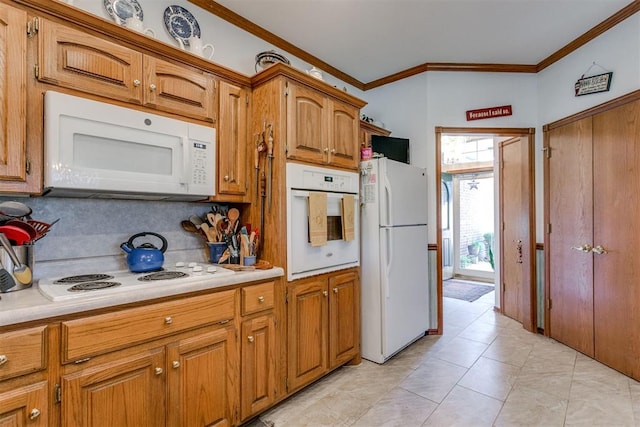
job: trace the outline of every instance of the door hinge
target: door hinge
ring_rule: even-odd
[[[285,304],[288,304],[289,300],[288,302],[288,290],[286,290],[285,293]]]
[[[288,153],[288,144],[285,143],[284,146],[284,152],[286,156]]]
[[[288,82],[285,82],[285,90],[284,95],[285,97],[289,95]]]
[[[506,225],[505,224],[504,220],[502,223],[502,230],[505,230]]]
[[[26,159],[25,170],[26,174],[30,174],[31,170],[31,163],[30,159]]]
[[[214,125],[217,121],[217,115],[214,113],[212,116],[212,123],[214,123]]]
[[[34,78],[37,79],[39,78],[39,68],[38,64],[35,64],[34,67]]]
[[[245,99],[246,101],[246,105],[249,105],[249,95],[247,94]]]
[[[289,391],[288,377],[285,377],[285,387],[287,394]]]
[[[548,308],[549,310],[552,309],[552,299],[548,299]]]
[[[39,29],[39,21],[38,17],[34,17],[31,21],[27,22],[27,37],[30,38],[34,37],[37,33]]]
[[[61,385],[59,384],[55,384],[54,389],[54,402],[57,403],[61,403],[62,398],[61,391]]]
[[[552,231],[552,227],[551,223],[548,223],[547,226],[547,234],[550,234]]]
[[[551,157],[552,148],[548,146],[543,148],[542,149],[544,153],[546,158],[548,159],[552,158]]]

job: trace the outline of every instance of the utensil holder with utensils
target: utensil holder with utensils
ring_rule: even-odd
[[[19,265],[15,264],[11,256],[5,247],[0,246],[0,292],[11,292],[26,289],[31,287],[34,280],[30,276],[28,281],[24,279],[24,275],[20,276],[20,281],[16,276],[16,267],[26,266],[29,272],[33,271],[34,263],[34,245],[30,244],[14,246],[10,247],[19,261]],[[28,283],[22,283],[26,281]]]

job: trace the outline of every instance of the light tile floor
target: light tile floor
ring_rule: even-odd
[[[444,302],[444,335],[423,337],[383,365],[365,361],[357,366],[341,368],[283,402],[254,421],[250,425],[287,426],[404,426],[640,426],[640,383],[629,378],[551,339],[524,331],[519,323],[494,312],[494,293],[492,292],[472,303],[446,298]]]

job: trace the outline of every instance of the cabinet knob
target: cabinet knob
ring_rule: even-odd
[[[141,85],[141,81],[137,79],[136,78],[133,82],[133,84],[135,87],[139,87]]]
[[[258,302],[261,303],[263,303],[265,300],[264,296],[259,296],[258,298]]]
[[[30,420],[34,420],[40,416],[41,412],[39,409],[35,408],[33,408],[30,412],[29,416]]]
[[[249,343],[253,343],[254,341],[254,337],[252,336],[248,336],[247,338]]]
[[[176,360],[172,361],[172,366],[175,370],[176,369],[180,367],[180,362]]]
[[[334,148],[330,150],[332,154],[335,154],[336,153],[336,149]]]
[[[6,355],[2,354],[0,356],[0,365],[1,365],[5,364],[8,360],[8,357]]]
[[[325,297],[329,296],[328,295],[328,290],[327,292],[326,290],[322,292]]]
[[[329,148],[324,148],[324,150],[323,150],[325,153],[329,151]]]
[[[334,289],[333,287],[333,291],[336,295],[338,293],[338,289],[336,286]]]
[[[161,367],[157,367],[154,369],[154,373],[157,375],[161,375],[164,372],[162,368]]]
[[[152,91],[155,91],[157,88],[158,87],[154,84],[150,84],[149,88],[151,92]]]
[[[172,317],[169,316],[165,318],[164,322],[168,325],[172,324],[173,320]]]
[[[230,179],[229,175],[225,175],[223,179],[224,179],[225,182],[228,182]]]

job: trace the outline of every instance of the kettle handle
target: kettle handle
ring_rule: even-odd
[[[126,244],[129,248],[136,248],[133,246],[133,242],[136,238],[141,237],[146,235],[150,235],[158,237],[162,242],[162,248],[159,249],[163,253],[166,251],[168,244],[167,240],[161,235],[153,232],[142,232],[134,235],[130,237],[130,238]]]

